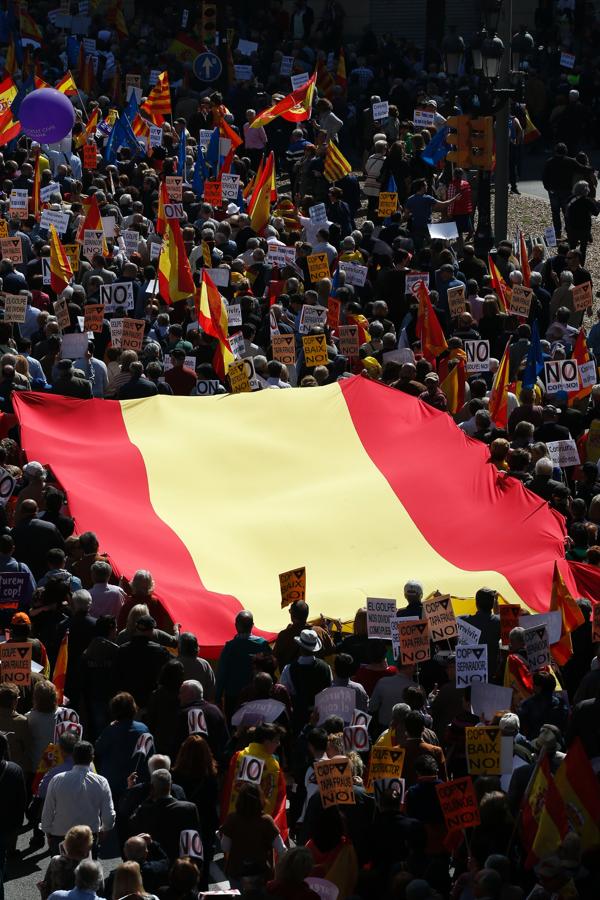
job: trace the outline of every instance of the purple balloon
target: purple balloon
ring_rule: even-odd
[[[21,103],[19,111],[19,119],[24,133],[33,139],[41,143],[56,143],[63,139],[72,129],[75,118],[74,108],[68,97],[54,88],[41,88],[27,95]]]

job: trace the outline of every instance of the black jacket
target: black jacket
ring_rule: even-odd
[[[35,579],[39,580],[47,570],[47,554],[49,550],[57,548],[64,550],[65,546],[64,539],[54,524],[36,518],[24,520],[13,528],[12,534],[15,545],[15,558],[21,562],[26,563],[31,570]]]
[[[142,803],[130,820],[130,829],[132,834],[149,833],[165,852],[171,861],[179,857],[179,837],[182,830],[189,829],[200,831],[200,822],[195,804],[185,801],[176,800],[172,796],[155,800],[148,800]]]
[[[171,659],[169,652],[163,647],[142,636],[134,636],[131,641],[121,646],[118,652],[116,662],[116,677],[121,689],[132,694],[138,706],[144,707],[152,690],[156,687],[159,673],[163,665]]]

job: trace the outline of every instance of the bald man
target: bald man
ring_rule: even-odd
[[[15,545],[15,558],[29,567],[36,581],[41,578],[47,569],[46,560],[49,550],[59,548],[65,550],[64,538],[54,524],[38,518],[38,504],[32,499],[27,499],[21,504],[19,520],[13,529],[12,534]]]

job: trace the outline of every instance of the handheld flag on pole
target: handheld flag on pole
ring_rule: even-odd
[[[73,77],[70,71],[67,71],[63,77],[55,84],[55,89],[68,96],[78,96],[78,90]]]
[[[488,253],[488,265],[490,272],[492,287],[498,298],[501,308],[501,312],[508,312],[508,305],[505,292],[506,287],[492,257]]]
[[[203,149],[200,145],[198,145],[197,152],[197,156],[192,181],[192,188],[197,197],[202,197],[204,193],[204,184],[208,177]]]
[[[531,389],[535,386],[538,375],[543,368],[544,364],[543,356],[537,320],[534,320],[531,327],[531,338],[527,356],[525,368],[522,377],[522,387]]]
[[[52,676],[52,682],[56,689],[58,704],[62,705],[64,701],[64,693],[68,663],[68,630],[62,639],[56,659]]]
[[[59,239],[55,226],[51,224],[49,229],[50,257],[50,285],[53,291],[58,295],[67,287],[73,276],[72,270],[69,258]]]
[[[327,145],[326,153],[324,163],[324,174],[326,179],[332,183],[342,178],[351,173],[352,169],[350,164],[333,141],[330,141]]]
[[[450,130],[448,127],[443,127],[434,135],[421,154],[421,159],[434,168],[440,161],[444,159],[450,149],[450,145],[446,142],[446,137]]]
[[[155,125],[161,125],[165,122],[165,117],[172,115],[170,89],[168,72],[164,71],[158,77],[157,82],[143,105],[142,103],[141,109]]]
[[[306,120],[310,118],[316,79],[316,71],[311,78],[303,85],[272,106],[260,112],[249,126],[255,128],[268,124],[280,115],[288,121],[297,122]]]
[[[416,326],[416,334],[421,344],[421,350],[425,359],[434,365],[438,356],[448,348],[444,333],[433,307],[425,282],[421,280],[418,284],[417,293],[419,304]]]
[[[235,361],[228,338],[228,316],[224,301],[215,285],[205,269],[202,269],[202,285],[196,289],[195,300],[199,325],[206,334],[217,339],[218,343],[213,359],[213,366],[220,379],[224,380],[230,365]]]
[[[160,254],[158,268],[158,278],[160,295],[166,303],[170,305],[194,295],[195,289],[189,260],[187,256],[179,222],[175,219],[167,219],[166,224],[166,229]]]
[[[506,430],[508,419],[508,392],[510,361],[509,350],[509,344],[507,343],[498,369],[495,374],[490,395],[488,404],[490,416],[495,425],[500,429]]]
[[[559,611],[561,615],[561,639],[551,646],[551,654],[558,665],[562,666],[566,664],[573,654],[573,650],[571,638],[571,632],[577,628],[585,622],[584,616],[568,588],[561,573],[557,562],[555,560],[550,605],[550,611]]]

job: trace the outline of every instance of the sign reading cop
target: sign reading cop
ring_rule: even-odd
[[[501,732],[499,727],[492,726],[478,727],[467,727],[465,738],[466,753],[469,775],[501,775]]]
[[[280,589],[281,595],[281,609],[295,602],[305,600],[306,592],[306,567],[296,568],[279,574]]]
[[[414,621],[400,621],[398,628],[398,636],[400,649],[401,665],[412,665],[424,662],[430,658],[430,651],[429,628],[427,619]]]
[[[446,595],[423,601],[423,611],[428,621],[431,638],[432,642],[437,642],[457,637],[457,625],[450,596]]]
[[[471,777],[468,776],[436,785],[436,789],[448,832],[458,831],[480,824],[479,808]]]
[[[355,805],[355,801],[351,763],[346,757],[338,756],[327,760],[314,761],[314,770],[321,797],[322,803],[324,809],[337,805]]]

